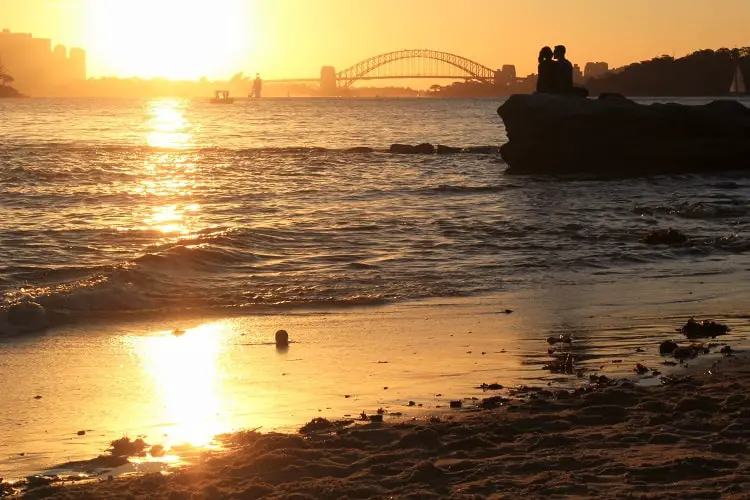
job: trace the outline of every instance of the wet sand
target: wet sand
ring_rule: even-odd
[[[747,343],[747,317],[744,313],[747,282],[742,276],[695,277],[572,285],[489,297],[418,302],[364,309],[305,311],[245,317],[142,321],[116,325],[104,324],[50,331],[41,336],[0,343],[0,378],[15,382],[4,387],[0,413],[8,416],[0,429],[0,469],[6,479],[19,479],[32,474],[65,474],[73,472],[58,464],[90,459],[105,451],[110,442],[125,435],[167,447],[167,458],[133,465],[113,473],[145,472],[179,466],[201,451],[221,448],[214,435],[259,427],[262,432],[294,432],[313,417],[352,418],[384,408],[386,423],[457,412],[449,408],[450,400],[508,395],[511,388],[524,384],[569,390],[588,382],[590,375],[618,378],[628,376],[645,385],[659,385],[661,376],[686,373],[718,358],[724,342],[739,350]],[[734,329],[730,335],[711,341],[710,353],[671,367],[676,360],[659,356],[659,343],[668,339],[688,341],[674,330],[692,315],[724,322]],[[574,357],[575,373],[552,373],[543,366],[569,353]],[[287,351],[277,351],[269,342],[278,328],[288,329],[294,342]],[[572,336],[572,344],[549,345],[547,337]],[[637,376],[633,369],[638,362],[653,370]],[[503,385],[501,390],[483,390],[482,383]],[[184,336],[171,335],[174,328],[186,329]],[[620,293],[626,283],[629,294]]]
[[[664,386],[644,387],[630,383],[578,392],[563,398],[539,394],[520,402],[507,402],[494,409],[470,411],[437,419],[396,424],[353,424],[341,430],[300,435],[247,433],[235,435],[230,451],[170,475],[155,474],[74,486],[41,488],[28,493],[25,498],[163,498],[167,499],[264,498],[506,498],[510,495],[523,495],[527,498],[746,498],[750,489],[750,466],[745,459],[750,438],[750,400],[750,361],[741,353],[718,362],[703,372]]]

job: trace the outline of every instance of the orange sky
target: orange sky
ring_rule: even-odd
[[[0,0],[0,27],[53,39],[53,43],[82,46],[89,54],[89,77],[102,75],[186,78],[226,78],[243,69],[248,75],[260,71],[265,78],[316,77],[322,65],[334,65],[339,70],[377,53],[408,48],[427,48],[455,53],[494,68],[512,62],[521,76],[535,70],[536,53],[541,45],[567,44],[570,59],[577,63],[604,60],[615,66],[664,54],[683,55],[699,48],[750,46],[750,0],[570,0],[558,2],[545,0]]]

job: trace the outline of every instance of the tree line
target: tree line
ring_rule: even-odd
[[[750,46],[736,49],[701,50],[677,59],[667,55],[663,55],[650,60],[634,63],[594,79],[587,80],[586,85],[593,96],[604,92],[614,92],[629,96],[718,96],[727,94],[734,76],[738,63],[747,81],[750,74]]]

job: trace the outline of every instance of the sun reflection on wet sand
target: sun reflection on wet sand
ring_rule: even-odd
[[[147,377],[153,381],[155,396],[160,399],[153,409],[162,408],[164,419],[169,422],[167,444],[172,446],[186,444],[198,447],[208,447],[216,435],[229,430],[223,419],[226,402],[222,400],[220,360],[226,337],[226,325],[222,322],[205,324],[190,330],[179,336],[175,336],[169,331],[155,336],[136,339],[136,353],[141,360]]]

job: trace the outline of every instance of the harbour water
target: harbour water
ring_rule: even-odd
[[[0,101],[0,287],[2,310],[31,299],[45,307],[51,327],[34,333],[2,320],[0,330],[0,477],[21,477],[69,460],[95,456],[114,438],[144,434],[162,444],[206,446],[215,434],[243,428],[290,429],[317,415],[337,417],[385,407],[415,416],[457,397],[482,395],[475,387],[482,382],[574,384],[578,381],[541,370],[550,334],[571,333],[586,341],[580,365],[594,371],[611,359],[633,358],[636,348],[669,336],[689,315],[710,316],[730,323],[741,340],[747,323],[750,180],[739,174],[666,176],[632,179],[509,177],[498,154],[394,155],[386,152],[391,143],[499,146],[507,140],[493,100],[369,99],[294,99],[239,101],[231,107],[186,100],[29,100]],[[688,244],[671,247],[646,245],[640,240],[649,230],[673,227],[689,235]],[[284,354],[265,344],[277,328],[288,328],[296,343]],[[647,352],[637,359],[658,363],[657,354]],[[175,327],[188,330],[181,338],[169,334]],[[423,404],[422,410],[408,407],[410,399]]]

